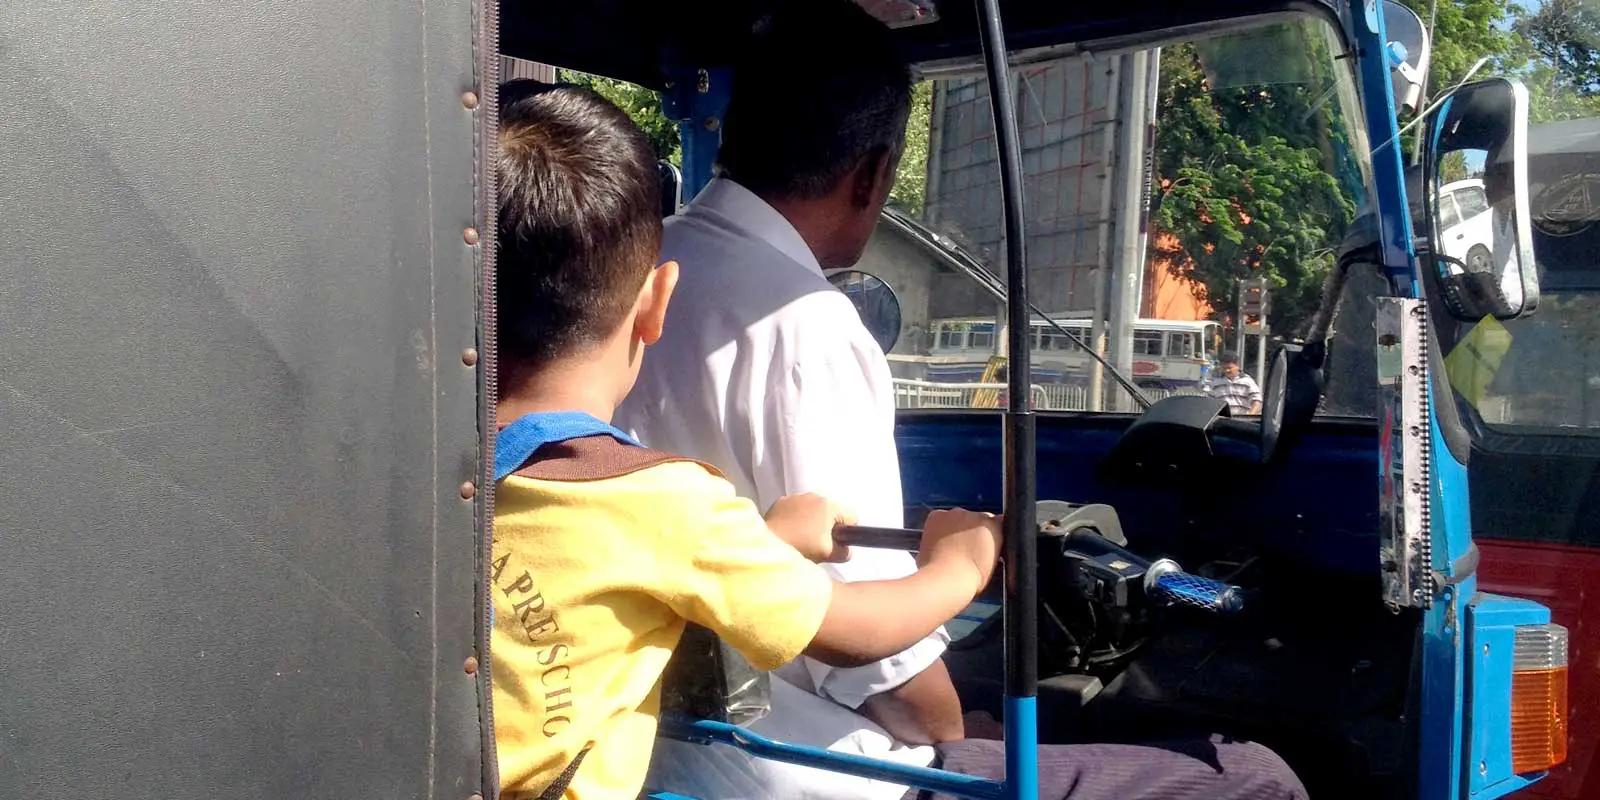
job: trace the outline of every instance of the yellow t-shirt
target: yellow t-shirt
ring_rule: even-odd
[[[494,715],[502,789],[506,798],[537,797],[585,747],[591,746],[564,795],[571,800],[634,800],[643,784],[659,716],[660,678],[688,620],[712,629],[759,669],[772,669],[796,658],[818,631],[832,593],[827,573],[772,535],[752,503],[737,496],[729,483],[694,462],[669,462],[618,477],[589,481],[553,481],[511,475],[497,489],[491,578],[495,618],[492,636]]]

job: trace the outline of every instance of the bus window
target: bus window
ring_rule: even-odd
[[[1141,331],[1135,330],[1133,337],[1133,345],[1132,350],[1135,355],[1158,356],[1163,355],[1163,334],[1158,331]]]
[[[1192,334],[1184,333],[1170,333],[1168,337],[1169,342],[1167,351],[1168,355],[1189,358],[1194,356],[1194,338]]]
[[[994,343],[994,324],[974,324],[971,328],[968,346],[972,348],[992,348]]]
[[[966,347],[966,326],[962,324],[947,323],[939,326],[938,347],[942,349],[960,349]]]

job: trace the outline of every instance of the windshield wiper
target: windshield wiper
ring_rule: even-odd
[[[1002,280],[957,244],[936,233],[899,210],[886,206],[882,215],[892,225],[943,255],[947,264],[975,282],[1003,304],[1007,301],[1007,290]],[[1030,311],[1059,333],[1066,336],[1109,372],[1112,378],[1133,397],[1142,410],[1150,408],[1151,402],[1135,384],[1074,333],[1047,315],[1030,300],[1027,305]]]

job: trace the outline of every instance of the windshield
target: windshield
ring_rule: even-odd
[[[1318,306],[1338,245],[1367,195],[1369,153],[1352,73],[1335,28],[1317,17],[1253,25],[1225,35],[1126,54],[1039,59],[1023,53],[1014,74],[1023,158],[1031,302],[1043,315],[1034,319],[1033,395],[1036,408],[1055,411],[1138,411],[1138,407],[1082,345],[1101,353],[1150,398],[1206,391],[1220,381],[1219,359],[1238,350],[1246,374],[1260,382],[1258,358],[1305,333]],[[978,73],[933,73],[921,86],[893,203],[860,266],[894,286],[902,305],[903,334],[889,355],[902,408],[1003,407],[1006,354],[1004,307],[971,271],[1003,275],[1004,253],[998,174],[987,81]],[[1240,282],[1265,279],[1265,313],[1240,315]],[[1348,403],[1330,413],[1371,413]]]

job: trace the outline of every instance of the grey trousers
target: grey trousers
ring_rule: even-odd
[[[1045,745],[1038,748],[1040,800],[1307,800],[1308,792],[1285,762],[1265,746],[1215,737],[1138,745],[1118,744]],[[938,745],[941,768],[972,776],[1004,780],[1004,743],[995,740],[971,739]],[[946,795],[914,790],[906,795],[904,800],[955,800]]]

